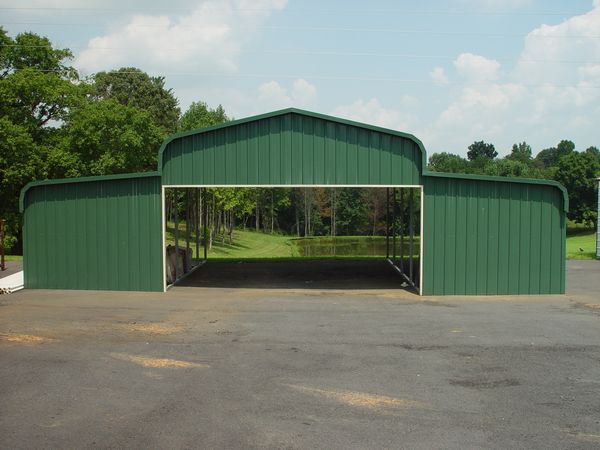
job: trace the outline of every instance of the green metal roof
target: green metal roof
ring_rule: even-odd
[[[56,179],[52,179],[33,181],[26,184],[21,190],[19,200],[19,206],[21,214],[24,210],[24,205],[25,195],[29,189],[37,186],[61,184],[78,183],[101,181],[117,180],[137,178],[152,177],[161,176],[158,172],[154,171],[152,172],[131,173],[96,176],[79,177]]]
[[[174,134],[165,140],[161,146],[158,156],[158,171],[162,174],[163,158],[163,154],[165,149],[169,143],[180,138],[212,131],[242,124],[285,115],[291,113],[325,120],[336,123],[347,125],[396,136],[411,140],[418,146],[421,151],[423,165],[425,166],[427,162],[425,149],[421,141],[413,135],[395,130],[354,121],[296,108],[287,108],[263,114],[248,117],[223,123],[218,125]]]
[[[526,178],[508,177],[495,176],[479,175],[456,173],[435,172],[424,169],[423,176],[439,177],[448,178],[470,180],[512,183],[540,185],[552,186],[557,188],[561,191],[563,198],[563,210],[568,213],[569,202],[567,189],[562,184],[554,180]]]
[[[453,173],[432,172],[427,169],[427,154],[422,142],[412,134],[377,126],[295,108],[287,108],[268,113],[252,116],[209,127],[174,134],[165,139],[159,150],[158,157],[158,168],[157,172],[123,174],[100,176],[47,180],[30,182],[22,190],[20,196],[20,211],[23,212],[25,194],[30,188],[41,185],[50,184],[75,183],[93,181],[141,177],[162,176],[163,166],[163,154],[168,144],[178,139],[238,125],[293,113],[304,116],[317,118],[341,124],[362,128],[368,130],[396,136],[411,140],[417,145],[421,152],[422,158],[422,176],[441,177],[459,179],[511,183],[520,183],[553,186],[561,191],[564,201],[563,206],[564,212],[568,211],[569,202],[566,188],[561,184],[552,180],[490,176]]]
[[[419,147],[422,155],[422,176],[442,177],[458,179],[487,181],[494,182],[519,183],[554,186],[561,191],[564,203],[563,208],[567,213],[569,205],[567,190],[563,185],[553,180],[493,176],[453,173],[434,172],[427,169],[427,153],[422,142],[412,134],[377,126],[296,108],[288,108],[253,116],[252,116],[209,127],[173,134],[164,141],[160,148],[158,156],[158,171],[162,176],[163,160],[163,154],[168,144],[180,138],[204,133],[237,125],[266,119],[292,113],[326,120],[333,122],[397,136],[411,140]]]

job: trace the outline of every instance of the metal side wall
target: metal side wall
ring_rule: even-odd
[[[32,186],[26,193],[24,217],[24,273],[25,288],[122,290],[135,291],[163,291],[162,261],[160,176],[94,181],[82,181]]]
[[[559,294],[565,292],[565,216],[562,191],[554,186],[494,181],[471,180],[424,176],[423,295],[445,295],[544,294]]]
[[[164,185],[262,185],[270,184],[313,185],[355,184],[360,185],[420,185],[423,154],[416,142],[408,138],[321,118],[292,113],[288,113],[228,126],[177,138],[168,143],[164,151],[162,172]]]

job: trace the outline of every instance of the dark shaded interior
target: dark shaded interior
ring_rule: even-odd
[[[255,288],[270,289],[288,288],[305,289],[412,289],[400,274],[385,260],[363,261],[325,260],[307,260],[288,262],[245,262],[241,261],[231,262],[209,262],[198,268],[176,284],[179,287]],[[418,268],[418,258],[415,263]]]

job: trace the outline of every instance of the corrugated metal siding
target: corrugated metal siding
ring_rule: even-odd
[[[243,185],[272,184],[279,185],[312,184],[326,185],[343,184],[357,185],[388,184],[421,185],[422,152],[415,142],[407,138],[320,118],[291,113],[260,119],[178,138],[170,142],[164,150],[162,172],[164,185]]]
[[[26,192],[24,220],[24,271],[26,288],[90,289],[145,291],[162,291],[162,254],[160,176],[112,180],[79,182],[33,186]]]
[[[427,295],[480,294],[546,294],[565,293],[565,216],[562,193],[557,187],[534,184],[459,179],[424,176],[424,243],[423,293]]]

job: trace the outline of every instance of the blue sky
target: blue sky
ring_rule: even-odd
[[[500,154],[506,154],[514,142],[528,141],[535,151],[555,145],[560,139],[572,139],[580,150],[600,143],[600,0],[493,0],[401,1],[225,0],[120,1],[114,0],[0,0],[1,23],[12,36],[27,29],[49,37],[56,44],[73,49],[76,57],[74,63],[84,74],[131,65],[156,75],[164,75],[167,86],[173,89],[183,110],[193,101],[203,100],[214,106],[222,103],[228,114],[237,118],[291,106],[344,117],[413,133],[423,141],[429,153],[443,151],[465,154],[468,145],[477,139],[494,143]]]

